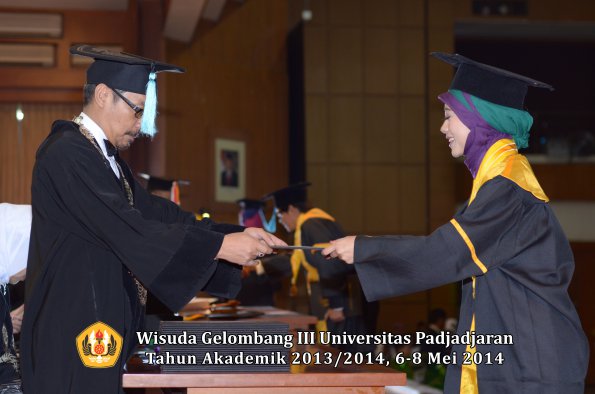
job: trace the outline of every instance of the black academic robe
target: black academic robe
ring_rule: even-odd
[[[445,224],[428,236],[357,237],[354,254],[355,265],[367,298],[373,300],[416,292],[462,280],[462,298],[458,330],[459,336],[469,330],[475,315],[476,334],[511,334],[515,345],[478,345],[476,351],[482,353],[502,353],[504,360],[502,365],[477,364],[479,394],[526,393],[549,393],[582,394],[588,362],[588,344],[576,311],[567,293],[574,268],[573,256],[568,242],[556,218],[547,204],[502,176],[498,176],[484,184],[471,204],[462,208],[454,218],[467,235],[478,259],[485,266],[486,272],[474,261],[469,246],[452,223]],[[445,393],[458,393],[460,388],[462,353],[466,350],[465,345],[455,345],[452,350],[458,354],[458,365],[449,365],[445,383]]]
[[[201,289],[222,297],[233,297],[239,290],[241,268],[215,259],[225,233],[243,230],[239,226],[215,224],[207,220],[196,221],[193,214],[180,210],[176,204],[148,193],[135,181],[126,163],[117,158],[134,193],[134,207],[130,206],[121,183],[93,144],[80,133],[75,122],[56,121],[50,134],[38,149],[32,183],[32,200],[33,216],[27,274],[26,308],[21,339],[21,355],[24,390],[27,394],[76,393],[121,393],[121,374],[135,344],[144,313],[132,274],[171,310],[178,311]],[[115,366],[108,368],[89,368],[84,366],[78,354],[75,339],[86,327],[98,321],[108,324],[123,337],[123,350]]]
[[[344,331],[351,334],[370,334],[374,332],[378,310],[377,302],[366,302],[363,296],[361,287],[353,266],[338,259],[327,260],[320,252],[311,253],[310,251],[305,251],[306,260],[312,266],[317,269],[320,280],[320,295],[328,301],[328,308],[342,308],[346,318],[343,322],[334,322],[327,320],[328,331],[338,334]],[[301,226],[301,245],[306,246],[311,246],[321,243],[326,243],[344,236],[343,230],[337,222],[322,218],[309,218]],[[357,350],[366,351],[373,349],[352,347],[345,345],[342,350]]]

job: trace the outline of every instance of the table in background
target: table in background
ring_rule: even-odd
[[[264,314],[259,316],[246,319],[236,319],[239,321],[262,322],[280,322],[288,324],[290,330],[308,330],[311,325],[315,325],[317,321],[316,316],[307,315],[292,311],[277,308],[270,306],[249,306],[245,307],[240,307],[240,309],[259,312]],[[190,315],[193,313],[200,312],[200,309],[194,309],[186,307],[180,311],[180,315]],[[213,319],[204,318],[195,321],[220,321],[225,319]]]

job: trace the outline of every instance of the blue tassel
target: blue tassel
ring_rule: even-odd
[[[275,233],[276,231],[276,223],[277,209],[275,208],[272,215],[271,220],[267,221],[263,211],[261,210],[260,209],[259,214],[265,230],[270,233]]]
[[[149,80],[147,84],[146,96],[143,115],[141,123],[141,132],[146,135],[153,137],[156,135],[157,131],[156,123],[157,107],[156,73],[152,71],[149,75]]]

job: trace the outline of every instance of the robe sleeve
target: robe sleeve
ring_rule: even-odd
[[[421,291],[486,273],[489,269],[495,269],[516,254],[519,223],[522,218],[522,198],[518,195],[519,191],[511,181],[498,176],[482,186],[473,202],[458,214],[448,223],[443,225],[428,236],[384,236],[378,237],[358,236],[355,242],[354,259],[356,269],[366,296],[369,301]]]
[[[151,214],[146,217],[138,209],[130,206],[116,179],[87,141],[76,136],[69,136],[61,139],[51,146],[44,148],[44,152],[38,157],[38,169],[43,180],[40,186],[50,196],[57,196],[56,203],[59,209],[51,213],[57,216],[51,219],[63,224],[65,230],[111,252],[157,297],[171,310],[176,311],[182,307],[201,289],[223,297],[234,297],[239,290],[241,270],[228,263],[215,259],[223,240],[223,234],[210,230],[205,226],[190,224],[185,220],[167,223],[157,220],[182,215],[173,206],[152,200]]]
[[[144,218],[152,220],[156,220],[165,223],[182,223],[190,225],[194,225],[204,229],[226,234],[244,231],[245,227],[237,225],[220,223],[215,223],[209,219],[197,220],[192,212],[185,211],[173,202],[164,198],[151,194],[134,179],[134,187],[135,207],[140,210]],[[129,179],[132,178],[132,172],[128,171],[129,175]]]

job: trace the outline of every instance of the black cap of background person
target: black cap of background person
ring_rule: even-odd
[[[117,52],[82,44],[73,46],[69,49],[71,54],[94,58],[94,62],[87,68],[87,84],[98,84],[102,83],[114,89],[146,95],[141,126],[141,132],[153,137],[157,131],[155,124],[157,109],[156,74],[160,72],[171,72],[182,73],[186,70],[181,67],[123,52]]]
[[[180,185],[190,185],[190,182],[186,180],[180,180],[168,179],[160,177],[154,176],[144,173],[138,173],[139,177],[143,178],[143,179],[147,180],[147,184],[146,189],[150,192],[158,190],[170,191],[172,187],[174,182],[176,182]]]
[[[265,202],[261,200],[246,198],[242,198],[244,199],[237,200],[236,202],[242,210],[257,210],[262,208],[265,206]]]
[[[288,210],[289,205],[294,205],[307,202],[307,187],[312,184],[309,182],[301,182],[275,191],[267,195],[262,199],[273,199],[275,205],[279,211],[284,212]]]
[[[449,89],[453,89],[462,91],[490,102],[496,104],[521,110],[524,110],[524,102],[528,87],[545,88],[554,91],[553,87],[545,83],[495,67],[474,61],[458,54],[451,54],[440,52],[432,52],[431,55],[453,66],[457,69],[452,81]]]

